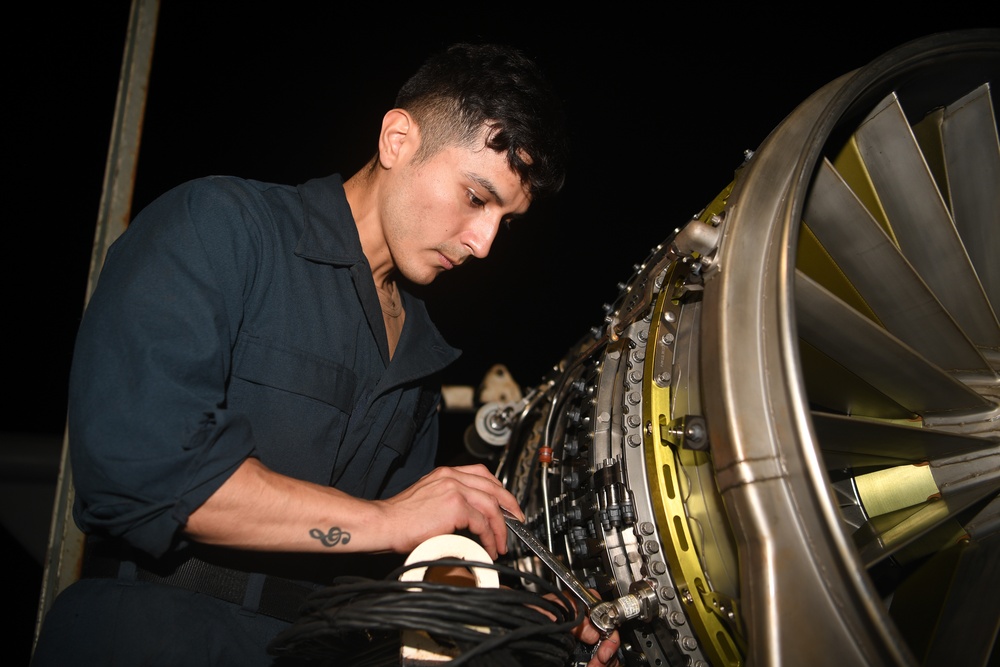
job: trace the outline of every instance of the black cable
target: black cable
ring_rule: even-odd
[[[586,608],[569,600],[564,591],[536,575],[493,563],[481,563],[452,558],[410,564],[394,570],[383,581],[343,576],[331,585],[310,595],[300,611],[300,618],[271,641],[267,651],[278,658],[296,659],[317,667],[349,664],[353,667],[380,667],[400,664],[403,631],[423,631],[439,645],[456,650],[459,654],[447,663],[451,667],[470,665],[478,667],[566,667],[578,643],[570,632],[584,620]],[[552,598],[534,592],[512,588],[479,588],[424,581],[399,581],[399,576],[409,569],[429,567],[488,568],[502,575],[531,582]]]

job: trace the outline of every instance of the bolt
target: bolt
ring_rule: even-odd
[[[685,433],[686,437],[695,442],[699,442],[703,440],[705,436],[705,432],[704,429],[700,423],[691,423],[686,426]]]

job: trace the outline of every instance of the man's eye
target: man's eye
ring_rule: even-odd
[[[467,189],[467,195],[471,205],[481,208],[485,206],[486,202],[477,196],[472,189]]]

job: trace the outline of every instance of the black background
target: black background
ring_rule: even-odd
[[[445,338],[466,352],[445,377],[450,384],[477,384],[491,364],[504,363],[522,387],[535,383],[590,326],[601,323],[602,304],[615,299],[617,287],[673,227],[694,215],[728,184],[746,149],[754,149],[785,116],[820,87],[906,41],[936,32],[1000,25],[993,3],[938,3],[919,16],[861,5],[799,3],[784,12],[745,2],[733,10],[718,4],[659,4],[657,10],[603,3],[544,10],[539,3],[430,5],[374,3],[366,10],[325,2],[190,2],[166,0],[161,4],[132,211],[179,182],[207,174],[227,174],[294,184],[333,172],[351,175],[372,155],[381,115],[392,106],[397,88],[428,54],[459,40],[494,40],[520,45],[541,64],[568,106],[574,153],[568,185],[555,200],[534,206],[527,218],[499,237],[489,258],[446,275],[425,292]],[[66,383],[76,325],[82,311],[130,5],[127,0],[88,3],[32,3],[5,10],[4,40],[7,57],[5,172],[7,185],[4,271],[5,353],[1,432],[62,438]],[[20,665],[33,627],[41,565],[28,563],[13,572],[27,592],[13,601],[19,623],[9,643]]]

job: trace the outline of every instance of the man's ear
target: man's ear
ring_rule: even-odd
[[[414,153],[419,144],[419,132],[417,126],[412,117],[406,110],[396,108],[389,111],[384,116],[379,137],[379,158],[381,166],[385,168],[391,168],[401,160],[405,160]]]

